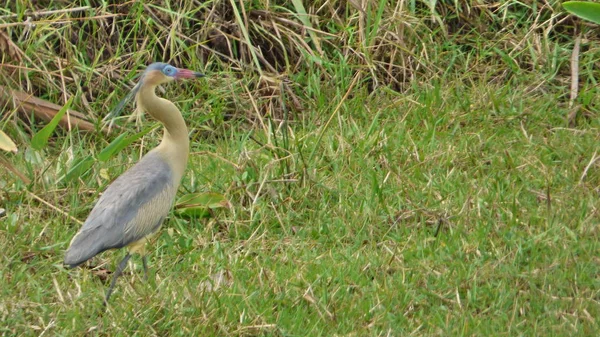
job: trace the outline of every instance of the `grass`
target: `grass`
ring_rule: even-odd
[[[58,180],[77,160],[98,154],[116,136],[59,130],[43,151],[31,150],[31,135],[44,127],[4,107],[0,127],[15,140],[21,152],[6,157],[34,182],[28,186],[6,171],[0,171],[0,204],[8,212],[0,221],[0,320],[1,335],[302,336],[458,336],[549,335],[590,336],[600,329],[599,192],[597,78],[598,47],[597,30],[562,15],[558,1],[510,1],[498,7],[483,7],[471,2],[408,1],[396,7],[376,1],[361,9],[335,1],[288,5],[257,1],[235,10],[227,0],[202,3],[163,1],[152,5],[141,2],[124,6],[85,4],[93,9],[49,15],[35,27],[13,26],[8,34],[24,54],[4,53],[1,84],[62,104],[73,95],[73,106],[98,123],[131,87],[137,71],[155,59],[206,72],[207,80],[166,86],[163,96],[177,103],[190,127],[192,156],[179,193],[210,191],[224,194],[233,205],[204,220],[170,216],[149,250],[150,278],[144,281],[140,258],[135,257],[117,287],[106,312],[101,302],[109,279],[124,251],[106,252],[93,259],[87,268],[67,270],[61,265],[66,247],[80,225],[68,217],[84,220],[103,188],[161,139],[157,128],[106,163],[98,163],[71,183]],[[571,56],[574,34],[582,34],[578,96],[570,108]],[[36,8],[28,2],[16,2],[3,11],[23,17]],[[155,123],[144,119],[141,125],[119,123],[131,133]],[[311,18],[313,35],[297,28],[305,23],[304,10]],[[242,41],[250,40],[260,49],[253,54]],[[76,5],[59,0],[56,9],[72,8]],[[255,19],[257,14],[271,15],[272,21]],[[57,21],[91,17],[63,25]],[[234,28],[246,21],[246,34]],[[122,13],[117,19],[102,17]]]

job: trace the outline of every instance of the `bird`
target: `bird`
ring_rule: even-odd
[[[75,268],[98,254],[107,250],[127,247],[127,254],[118,265],[104,299],[104,305],[108,303],[118,278],[126,267],[131,255],[137,253],[141,255],[146,279],[148,270],[145,247],[146,243],[158,230],[171,209],[188,161],[189,149],[188,129],[180,111],[171,101],[157,96],[155,90],[157,86],[176,80],[204,77],[203,73],[177,68],[167,63],[155,62],[148,66],[133,89],[117,106],[111,114],[117,115],[128,100],[135,96],[138,107],[163,124],[164,132],[160,144],[145,155],[133,166],[113,181],[102,194],[78,232],[73,238],[65,254],[64,265],[70,268]]]

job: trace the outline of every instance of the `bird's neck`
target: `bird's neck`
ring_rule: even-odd
[[[177,182],[180,180],[187,165],[187,161],[189,152],[189,140],[187,127],[181,113],[173,103],[155,95],[155,86],[142,86],[139,91],[137,100],[140,107],[157,120],[163,124],[164,128],[164,133],[163,138],[160,144],[155,150],[161,153],[167,159],[175,173]]]

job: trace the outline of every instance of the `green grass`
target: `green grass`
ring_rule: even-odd
[[[260,78],[251,54],[236,54],[227,59],[204,51],[206,31],[218,21],[204,22],[197,16],[213,6],[232,22],[240,20],[222,8],[230,2],[207,3],[201,9],[190,4],[166,1],[154,6],[134,4],[120,20],[115,38],[108,43],[97,43],[112,28],[99,18],[76,25],[37,25],[19,45],[30,60],[3,60],[38,70],[2,79],[2,85],[27,90],[22,81],[28,78],[36,95],[60,104],[65,104],[57,59],[70,61],[63,67],[68,97],[75,96],[72,106],[99,121],[126,93],[136,71],[153,60],[168,59],[178,65],[206,72],[208,77],[195,83],[169,83],[163,96],[177,103],[190,127],[192,156],[179,193],[212,191],[224,194],[233,205],[207,219],[168,218],[149,251],[150,278],[144,281],[140,258],[134,256],[104,312],[102,297],[123,251],[101,253],[88,264],[96,268],[65,269],[62,265],[65,249],[80,226],[68,217],[84,220],[104,187],[159,142],[162,132],[157,128],[106,163],[97,162],[89,172],[68,183],[58,180],[77,160],[98,154],[115,136],[58,130],[43,151],[31,150],[31,135],[44,125],[19,118],[9,109],[3,110],[0,127],[15,140],[21,152],[5,156],[35,183],[27,186],[16,177],[0,169],[0,206],[8,211],[0,221],[0,335],[245,336],[594,336],[600,328],[599,194],[600,190],[598,94],[596,65],[600,54],[596,28],[581,27],[584,39],[579,57],[579,95],[573,109],[569,105],[573,21],[544,21],[560,12],[536,1],[515,2],[497,9],[462,8],[460,18],[439,3],[433,20],[425,1],[411,1],[395,15],[406,20],[391,20],[394,9],[382,2],[370,4],[362,25],[359,11],[350,6],[327,17],[321,4],[303,2],[307,13],[312,14],[316,35],[282,30],[286,54],[274,75],[262,59],[257,62],[266,76]],[[270,7],[259,1],[244,10],[263,9],[300,24],[292,7]],[[267,28],[249,24],[248,39],[266,39]],[[325,54],[308,56],[299,37],[312,49],[317,36]],[[109,6],[96,9],[94,14],[121,13],[122,9]],[[170,22],[187,11],[179,26],[156,24],[158,19]],[[20,14],[33,8],[25,1],[10,10]],[[136,132],[139,126],[120,121],[125,131]],[[405,40],[399,42],[388,34],[402,32]],[[13,40],[24,30],[13,28]],[[144,128],[155,122],[143,120]]]

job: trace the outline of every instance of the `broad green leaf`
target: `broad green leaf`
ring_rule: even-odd
[[[579,17],[593,22],[600,25],[600,3],[597,3],[585,1],[571,1],[563,3],[563,7],[570,13],[575,15]]]
[[[209,209],[230,208],[231,206],[228,200],[221,194],[213,192],[206,192],[204,193],[197,193],[187,194],[178,199],[175,205],[175,212],[181,216],[202,218],[203,217],[208,217],[210,214]]]
[[[120,151],[145,135],[155,128],[155,126],[130,136],[126,134],[121,134],[116,138],[98,154],[98,160],[103,162],[107,161]]]
[[[1,130],[0,131],[0,149],[6,151],[13,152],[17,152],[18,150],[15,144],[9,136]]]
[[[59,122],[66,112],[70,107],[73,100],[74,96],[71,97],[46,126],[41,130],[33,136],[31,143],[32,148],[39,150],[43,149],[47,144],[49,138],[57,126]]]
[[[68,182],[74,179],[78,178],[88,171],[95,162],[94,158],[90,155],[81,160],[71,167],[64,177],[59,180],[65,179]]]
[[[107,146],[99,153],[97,157],[99,161],[105,162],[106,161],[116,152],[117,145],[118,146],[124,142],[127,135],[126,133],[123,133],[118,136]]]

